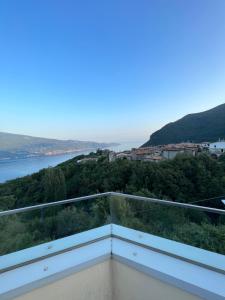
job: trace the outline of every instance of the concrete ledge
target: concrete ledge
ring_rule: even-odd
[[[202,299],[219,300],[225,299],[225,288],[224,284],[225,280],[225,275],[209,270],[173,257],[126,242],[116,238],[113,238],[112,243],[112,257],[117,260],[134,268],[139,271],[158,279],[171,285],[184,290],[191,294],[196,295]]]
[[[0,299],[12,299],[33,289],[50,283],[98,263],[110,258],[111,256],[111,239],[109,238],[104,240],[93,243],[89,245],[47,258],[12,270],[4,273],[0,274]]]
[[[31,290],[53,282],[110,258],[117,260],[137,270],[185,291],[189,293],[205,299],[220,300],[225,299],[225,276],[223,272],[224,268],[225,256],[155,236],[120,226],[111,224],[48,243],[20,251],[1,257],[1,267],[11,267],[13,268],[0,274],[0,299],[10,299],[23,294]]]
[[[125,227],[113,224],[112,227],[112,235],[121,239],[144,246],[154,251],[166,254],[171,256],[203,267],[220,273],[225,274],[225,256],[220,254],[209,251],[178,242],[150,234],[135,230]]]
[[[80,233],[76,234],[63,238],[49,242],[45,243],[32,247],[19,251],[4,255],[0,257],[0,273],[6,270],[10,270],[12,268],[18,267],[31,262],[39,260],[52,255],[78,247],[80,247],[93,241],[111,236],[111,225],[107,225],[97,228],[93,229]]]

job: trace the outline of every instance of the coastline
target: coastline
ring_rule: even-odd
[[[0,160],[0,184],[4,184],[6,181],[11,180],[25,176],[30,175],[39,171],[44,168],[53,167],[65,161],[73,158],[80,155],[86,155],[93,151],[96,151],[97,149],[91,149],[83,151],[76,151],[72,153],[67,153],[59,155],[51,155],[33,156],[13,159],[5,160]],[[113,146],[101,149],[108,149],[113,151],[117,151],[117,152],[131,149],[140,146],[141,142],[122,142],[117,146]]]

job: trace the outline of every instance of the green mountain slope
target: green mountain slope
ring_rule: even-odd
[[[216,141],[220,138],[225,138],[225,103],[214,108],[204,112],[191,114],[187,115],[175,122],[169,123],[151,135],[149,141],[146,142],[142,147],[157,145],[190,141],[195,142]]]

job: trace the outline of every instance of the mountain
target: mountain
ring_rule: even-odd
[[[24,158],[32,156],[53,155],[76,152],[77,151],[95,150],[99,148],[105,148],[116,145],[118,144],[113,143],[110,144],[106,143],[100,143],[88,141],[68,140],[62,140],[43,138],[39,137],[35,137],[24,135],[0,132],[0,160],[20,158]]]
[[[208,142],[215,141],[221,138],[225,138],[225,103],[212,109],[199,113],[189,114],[178,120],[174,122],[169,123],[151,135],[149,141],[140,147],[146,147],[156,145],[161,145],[165,144],[185,142],[190,141],[198,143],[208,141]]]

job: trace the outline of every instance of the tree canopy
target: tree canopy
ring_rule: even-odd
[[[150,162],[131,161],[124,159],[120,159],[113,162],[108,161],[107,152],[101,151],[88,155],[99,159],[80,163],[76,162],[85,156],[72,159],[56,167],[44,169],[37,173],[5,183],[0,185],[0,209],[5,210],[86,195],[110,191],[116,191],[133,194],[188,203],[225,194],[225,160],[223,155],[218,161],[204,154],[194,157],[186,155],[179,155],[174,159],[158,163]],[[142,203],[121,198],[118,199],[100,199],[59,207],[45,209],[43,213],[37,211],[0,218],[1,231],[0,236],[0,250],[2,254],[66,236],[78,232],[106,224],[111,220],[110,212],[113,208],[114,222],[126,226],[192,245],[225,254],[225,218],[221,216],[159,205]],[[217,207],[222,208],[222,202],[215,202]]]

